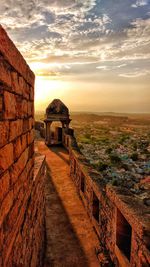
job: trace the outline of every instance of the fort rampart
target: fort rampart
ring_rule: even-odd
[[[145,206],[137,199],[132,196],[129,191],[106,183],[99,173],[94,170],[84,156],[79,151],[75,138],[66,134],[64,140],[64,145],[69,152],[70,156],[70,174],[73,180],[79,195],[82,201],[94,227],[99,237],[101,248],[105,248],[115,265],[116,266],[130,267],[137,266],[145,267],[150,265],[150,255],[149,246],[150,242],[149,229],[150,228],[149,221],[149,208]]]
[[[42,258],[42,251],[44,239],[44,188],[45,166],[45,158],[41,156],[34,158],[34,75],[17,49],[7,35],[0,25],[0,266],[19,267],[39,266]]]

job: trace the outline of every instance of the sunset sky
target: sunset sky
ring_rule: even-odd
[[[48,104],[55,98],[60,98],[69,107],[71,111],[84,111],[103,112],[107,111],[118,112],[150,112],[150,0],[46,0],[0,0],[0,22],[23,55],[31,68],[36,73],[35,94],[35,104],[36,110],[44,110]]]

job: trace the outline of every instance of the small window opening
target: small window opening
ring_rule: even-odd
[[[99,224],[99,200],[94,192],[93,193],[93,216],[96,220]]]
[[[116,239],[116,244],[118,247],[127,258],[130,262],[131,246],[131,241],[132,229],[130,225],[119,210],[117,210],[117,216]]]

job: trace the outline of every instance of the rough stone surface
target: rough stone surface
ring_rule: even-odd
[[[21,55],[9,38],[0,25],[0,267],[37,267],[41,266],[44,245],[44,227],[45,213],[44,204],[45,206],[44,194],[45,162],[43,156],[39,157],[34,160],[34,136],[33,132],[34,120],[34,103],[33,99],[34,91],[34,76]]]
[[[70,145],[68,149],[70,153],[70,173],[73,180],[77,188],[78,193],[81,197],[87,211],[91,219],[91,221],[96,231],[99,236],[102,246],[107,249],[112,261],[114,262],[115,266],[126,266],[124,267],[132,266],[130,267],[139,266],[149,266],[150,262],[150,254],[149,247],[150,241],[149,234],[150,230],[149,219],[149,207],[144,206],[126,190],[116,187],[110,186],[105,183],[103,179],[101,179],[99,174],[94,173],[91,167],[86,161],[84,157],[78,150],[72,137],[69,137],[70,141],[69,143]],[[131,246],[130,253],[130,260],[125,256],[123,251],[118,248],[116,241],[116,234],[117,229],[122,229],[122,224],[117,225],[117,212],[121,213],[124,218],[128,224],[131,228],[131,232],[132,237],[130,245]],[[96,220],[93,212],[95,208],[94,203],[95,203],[94,196],[95,195],[98,203],[97,210],[98,215]],[[83,193],[81,190],[81,179],[84,175],[84,186],[85,190]],[[123,241],[125,246],[126,237],[125,233],[121,233],[124,237]]]

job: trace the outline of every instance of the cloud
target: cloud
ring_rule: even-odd
[[[79,75],[86,72],[94,76],[94,72],[106,74],[104,73],[109,71],[121,76],[125,74],[120,73],[123,67],[126,70],[125,75],[130,73],[128,62],[132,60],[135,62],[138,60],[150,60],[150,20],[149,16],[150,8],[148,1],[135,1],[136,7],[141,6],[141,9],[131,7],[131,1],[119,1],[117,5],[115,2],[112,9],[112,0],[105,1],[87,0],[50,0],[26,0],[25,4],[20,0],[0,0],[0,18],[1,24],[5,27],[19,49],[32,67],[35,62],[42,63],[41,69],[33,68],[38,75],[50,75],[57,76],[63,73],[70,75],[74,70],[74,75]],[[133,75],[137,75],[137,73],[132,71]],[[46,66],[51,63],[51,66]],[[146,70],[146,67],[142,69]]]
[[[129,78],[135,78],[148,75],[150,74],[150,71],[148,70],[138,70],[136,71],[127,73],[123,73],[119,74],[120,77]]]
[[[137,0],[136,3],[131,5],[134,9],[135,8],[141,7],[147,5],[148,5],[148,0]]]

